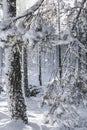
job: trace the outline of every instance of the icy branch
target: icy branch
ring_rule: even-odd
[[[12,23],[17,21],[17,20],[22,18],[25,17],[29,16],[30,15],[31,16],[37,9],[38,11],[39,6],[40,7],[44,0],[38,0],[32,7],[28,9],[21,15],[17,17],[11,18],[13,19],[9,19],[6,21],[4,21],[1,29],[4,30],[8,29],[11,25]],[[8,24],[5,24],[6,23]],[[0,26],[1,26],[1,25],[0,24]]]

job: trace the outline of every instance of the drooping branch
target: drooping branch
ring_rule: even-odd
[[[15,22],[19,19],[29,16],[30,16],[31,19],[31,17],[34,13],[35,11],[39,9],[39,8],[42,4],[44,0],[38,0],[32,7],[26,10],[23,14],[18,16],[11,19],[8,19],[6,23],[6,21],[3,22],[2,27],[1,29],[4,30],[8,29],[9,27],[10,29],[11,24]]]

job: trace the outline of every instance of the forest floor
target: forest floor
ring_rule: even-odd
[[[43,108],[39,107],[41,106],[42,95],[38,95],[37,97],[31,97],[26,99],[27,109],[27,111],[29,123],[28,125],[23,124],[23,122],[19,120],[20,121],[14,121],[10,119],[9,113],[8,109],[7,98],[5,93],[1,93],[3,94],[0,94],[0,130],[58,130],[60,129],[56,126],[53,126],[49,124],[46,124],[45,121],[45,115],[47,112],[48,108],[46,106]],[[81,107],[78,111],[83,119],[87,120],[87,108],[81,109]],[[87,130],[87,127],[83,127],[81,128],[77,128],[74,130]]]
[[[47,108],[41,108],[40,106],[41,102],[41,98],[40,96],[36,97],[31,97],[26,99],[27,108],[27,112],[29,123],[28,125],[23,124],[23,122],[19,120],[20,121],[15,121],[11,120],[9,115],[10,115],[8,108],[7,99],[7,97],[5,93],[1,93],[3,94],[0,94],[0,130],[48,130],[52,128],[52,126],[44,124],[44,114],[47,110]]]

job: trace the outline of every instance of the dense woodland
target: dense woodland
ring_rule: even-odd
[[[34,98],[36,102],[39,97],[40,100],[40,107],[42,111],[45,107],[47,111],[44,116],[44,124],[49,124],[55,127],[52,128],[44,127],[39,130],[87,130],[87,118],[82,118],[78,111],[83,112],[85,107],[85,113],[87,116],[87,0],[39,0],[30,7],[28,1],[23,2],[22,0],[0,0],[0,11],[1,15],[0,24],[0,96],[1,100],[6,93],[6,100],[8,103],[8,111],[10,114],[10,120],[19,122],[17,121],[22,120],[24,124],[29,125],[29,116],[27,112],[28,108],[27,104]],[[0,130],[6,130],[2,128]],[[34,129],[31,130],[36,130],[36,128]]]

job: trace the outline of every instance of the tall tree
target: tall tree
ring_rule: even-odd
[[[9,54],[8,57],[6,57],[8,61],[6,62],[9,62],[9,65],[7,69],[7,77],[8,81],[6,82],[8,82],[7,86],[9,98],[9,106],[10,104],[9,108],[11,113],[11,118],[14,119],[18,120],[19,119],[23,120],[23,122],[28,123],[28,119],[26,113],[26,108],[25,101],[23,93],[22,83],[21,79],[22,81],[21,68],[21,63],[20,65],[21,59],[21,55],[19,51],[19,50],[21,51],[20,41],[15,41],[14,39],[11,41],[8,42],[15,42],[14,46],[12,47],[10,47],[6,49],[6,53],[8,53]],[[16,0],[3,0],[4,11],[6,18],[12,17],[16,16]],[[6,55],[8,54],[4,54]]]

